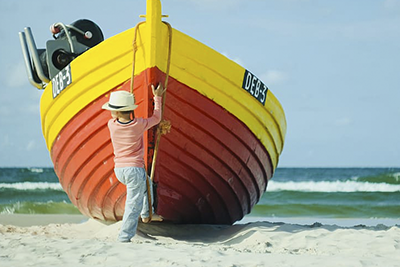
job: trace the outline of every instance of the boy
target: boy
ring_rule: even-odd
[[[160,83],[156,89],[151,85],[154,97],[155,105],[153,115],[149,118],[135,118],[133,111],[137,106],[135,103],[134,95],[126,91],[118,91],[110,93],[110,100],[101,107],[111,111],[112,118],[108,122],[108,126],[114,150],[114,158],[115,166],[114,171],[118,180],[125,185],[127,190],[125,208],[120,232],[118,238],[119,242],[130,242],[130,239],[135,235],[138,224],[139,212],[144,223],[149,221],[149,210],[147,198],[147,188],[146,183],[147,175],[144,166],[144,152],[143,133],[150,128],[160,122],[161,118],[161,102],[164,89]]]

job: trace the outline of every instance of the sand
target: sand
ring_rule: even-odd
[[[266,221],[241,223],[232,226],[210,225],[175,225],[163,223],[140,224],[138,234],[133,238],[131,243],[117,243],[116,239],[121,222],[109,225],[82,216],[64,215],[0,215],[0,266],[170,266],[347,266],[400,266],[400,226],[396,225],[386,226],[382,224],[371,226],[364,225],[342,226],[318,223],[318,219],[308,219],[312,224],[287,223]]]

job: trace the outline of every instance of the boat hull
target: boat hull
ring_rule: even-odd
[[[154,177],[156,201],[156,212],[168,221],[183,223],[196,223],[229,224],[241,219],[256,204],[266,188],[269,179],[272,175],[273,169],[268,153],[247,126],[223,108],[186,85],[170,77],[163,118],[171,123],[171,131],[161,137]],[[84,214],[90,217],[107,221],[120,220],[123,214],[125,199],[125,188],[116,178],[114,174],[113,152],[107,125],[110,113],[100,108],[107,101],[109,92],[98,98],[72,118],[60,133],[52,147],[51,155],[55,170],[62,186],[75,206]],[[157,68],[151,68],[135,77],[135,94],[140,107],[135,112],[135,116],[149,116],[152,111],[151,96],[147,81],[165,80],[165,74]],[[153,128],[145,134],[147,170],[150,169],[154,148],[155,132]],[[111,90],[128,90],[130,82],[128,81]]]
[[[134,79],[132,87],[138,107],[135,111],[135,117],[151,117],[154,107],[151,84],[167,83],[167,91],[164,100],[163,119],[170,122],[170,132],[161,136],[154,167],[155,211],[167,221],[185,223],[231,224],[248,214],[264,193],[276,167],[283,148],[286,130],[285,115],[279,102],[264,83],[253,74],[236,63],[205,45],[169,26],[161,21],[161,3],[157,0],[148,1],[146,22],[102,42],[79,56],[57,74],[47,86],[41,98],[41,113],[43,134],[61,184],[73,204],[85,215],[104,221],[117,221],[122,218],[125,202],[125,187],[115,178],[112,146],[107,124],[112,115],[100,107],[108,101],[110,92],[117,90],[130,91],[132,75]],[[158,128],[154,127],[144,134],[146,172],[149,174],[154,159]]]

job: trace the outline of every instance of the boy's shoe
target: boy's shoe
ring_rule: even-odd
[[[150,217],[146,217],[148,218],[143,218],[141,219],[143,223],[149,223],[150,221]]]
[[[153,213],[152,216],[151,221],[150,218],[151,217],[141,218],[141,219],[143,223],[150,223],[148,222],[153,221],[159,222],[163,221],[163,218],[157,214],[155,213]]]
[[[164,221],[163,220],[163,218],[159,215],[155,213],[152,215],[152,217],[151,221],[160,222]]]

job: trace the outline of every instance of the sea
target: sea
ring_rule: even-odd
[[[247,217],[268,218],[276,217],[281,218],[311,218],[363,218],[367,219],[376,218],[391,219],[400,222],[400,168],[277,168],[273,177],[269,183],[266,191],[258,203]],[[79,210],[73,206],[59,183],[53,168],[0,168],[0,214],[80,214]]]

